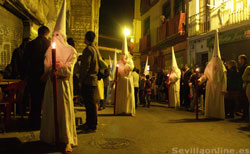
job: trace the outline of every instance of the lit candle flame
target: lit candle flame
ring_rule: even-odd
[[[119,67],[119,64],[115,65],[118,67]]]
[[[199,68],[196,68],[196,71],[199,72]]]
[[[56,45],[54,41],[52,44],[52,49],[56,49],[55,48]]]

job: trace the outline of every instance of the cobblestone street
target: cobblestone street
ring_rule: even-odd
[[[244,153],[250,153],[250,133],[249,124],[241,122],[237,120],[228,120],[222,121],[201,119],[196,122],[194,113],[183,111],[178,111],[161,106],[155,104],[155,105],[150,108],[138,107],[136,117],[124,116],[113,116],[112,114],[113,108],[107,108],[103,111],[99,112],[99,122],[97,131],[94,133],[85,134],[78,130],[78,147],[74,148],[73,154],[158,154],[175,153],[184,149],[191,150],[191,148],[214,149],[225,149],[244,150]],[[43,144],[39,142],[39,131],[33,132],[12,132],[0,134],[1,148],[0,153],[3,154],[15,153],[34,154],[40,154],[51,153],[56,154],[60,152],[54,148]],[[184,152],[182,153],[198,153],[196,152],[188,151]]]

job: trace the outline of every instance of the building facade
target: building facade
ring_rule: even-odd
[[[187,42],[186,24],[186,5],[185,0],[146,0],[141,2],[141,35],[140,44],[141,62],[141,66],[144,67],[148,55],[148,62],[150,66],[150,70],[154,72],[158,72],[162,69],[170,70],[171,66],[171,47],[174,46],[177,62],[180,68],[187,62]]]
[[[195,65],[196,64],[205,66],[206,62],[210,59],[212,54],[214,41],[214,34],[216,29],[220,30],[219,31],[219,35],[220,47],[221,55],[224,60],[237,59],[238,55],[245,54],[250,57],[249,39],[250,37],[250,0],[190,0],[189,3],[188,30],[188,62]]]
[[[37,33],[39,26],[44,25],[48,26],[51,31],[53,31],[63,0],[44,0],[40,1],[18,0],[0,0],[0,70],[2,70],[11,62],[12,53],[21,43],[23,38],[28,37],[32,39],[36,38],[38,33]],[[76,48],[78,52],[82,52],[84,45],[84,34],[89,30],[93,30],[98,36],[99,22],[99,16],[100,0],[67,0],[67,33],[68,37],[73,37],[76,43]]]
[[[131,42],[133,45],[133,58],[135,67],[140,70],[141,68],[141,59],[140,46],[141,30],[141,14],[140,10],[141,0],[135,0],[134,3],[134,12],[133,29],[133,42]]]

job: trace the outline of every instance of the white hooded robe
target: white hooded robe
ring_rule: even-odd
[[[169,92],[169,107],[173,107],[177,108],[180,107],[180,84],[181,72],[179,68],[178,67],[175,56],[174,52],[174,48],[172,46],[172,68],[169,79],[169,85],[170,83]]]
[[[116,114],[130,114],[135,115],[135,107],[134,88],[133,81],[132,70],[134,69],[134,65],[132,57],[128,52],[127,47],[127,40],[125,36],[123,55],[124,54],[121,59],[118,63],[119,66],[118,71],[119,72],[117,84],[117,88],[116,105]]]
[[[57,79],[58,101],[58,113],[59,121],[58,119],[59,127],[59,143],[71,144],[73,146],[77,146],[77,135],[76,130],[74,109],[73,94],[73,75],[74,65],[77,59],[77,53],[75,49],[71,46],[67,44],[65,35],[65,31],[62,26],[64,23],[60,24],[60,22],[65,21],[66,23],[66,19],[59,18],[65,15],[66,7],[65,0],[61,12],[57,21],[57,24],[52,37],[53,42],[55,42],[56,46],[56,60],[60,62],[60,64],[57,68]],[[43,107],[41,127],[40,136],[41,141],[51,144],[55,144],[54,111],[53,86],[53,83],[49,74],[46,84],[44,96],[44,102]],[[52,47],[49,47],[46,53],[45,62],[44,60],[45,73],[51,72],[52,66]]]
[[[206,86],[205,107],[205,117],[208,118],[212,118],[225,119],[224,95],[222,92],[226,92],[227,86],[227,78],[226,69],[221,59],[219,47],[219,43],[218,32],[216,31],[214,47],[213,55],[210,61],[207,65],[205,69],[204,75],[199,79],[202,83],[206,81],[207,81]]]

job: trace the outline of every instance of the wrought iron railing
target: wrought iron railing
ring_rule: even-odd
[[[239,7],[235,7],[236,5],[235,3],[233,6],[233,2],[232,0],[228,0],[218,5],[220,6],[211,6],[207,7],[207,11],[203,11],[189,17],[188,22],[188,35],[191,36],[196,35],[210,31],[215,29],[224,27],[242,22],[250,19],[250,5],[246,6]]]

